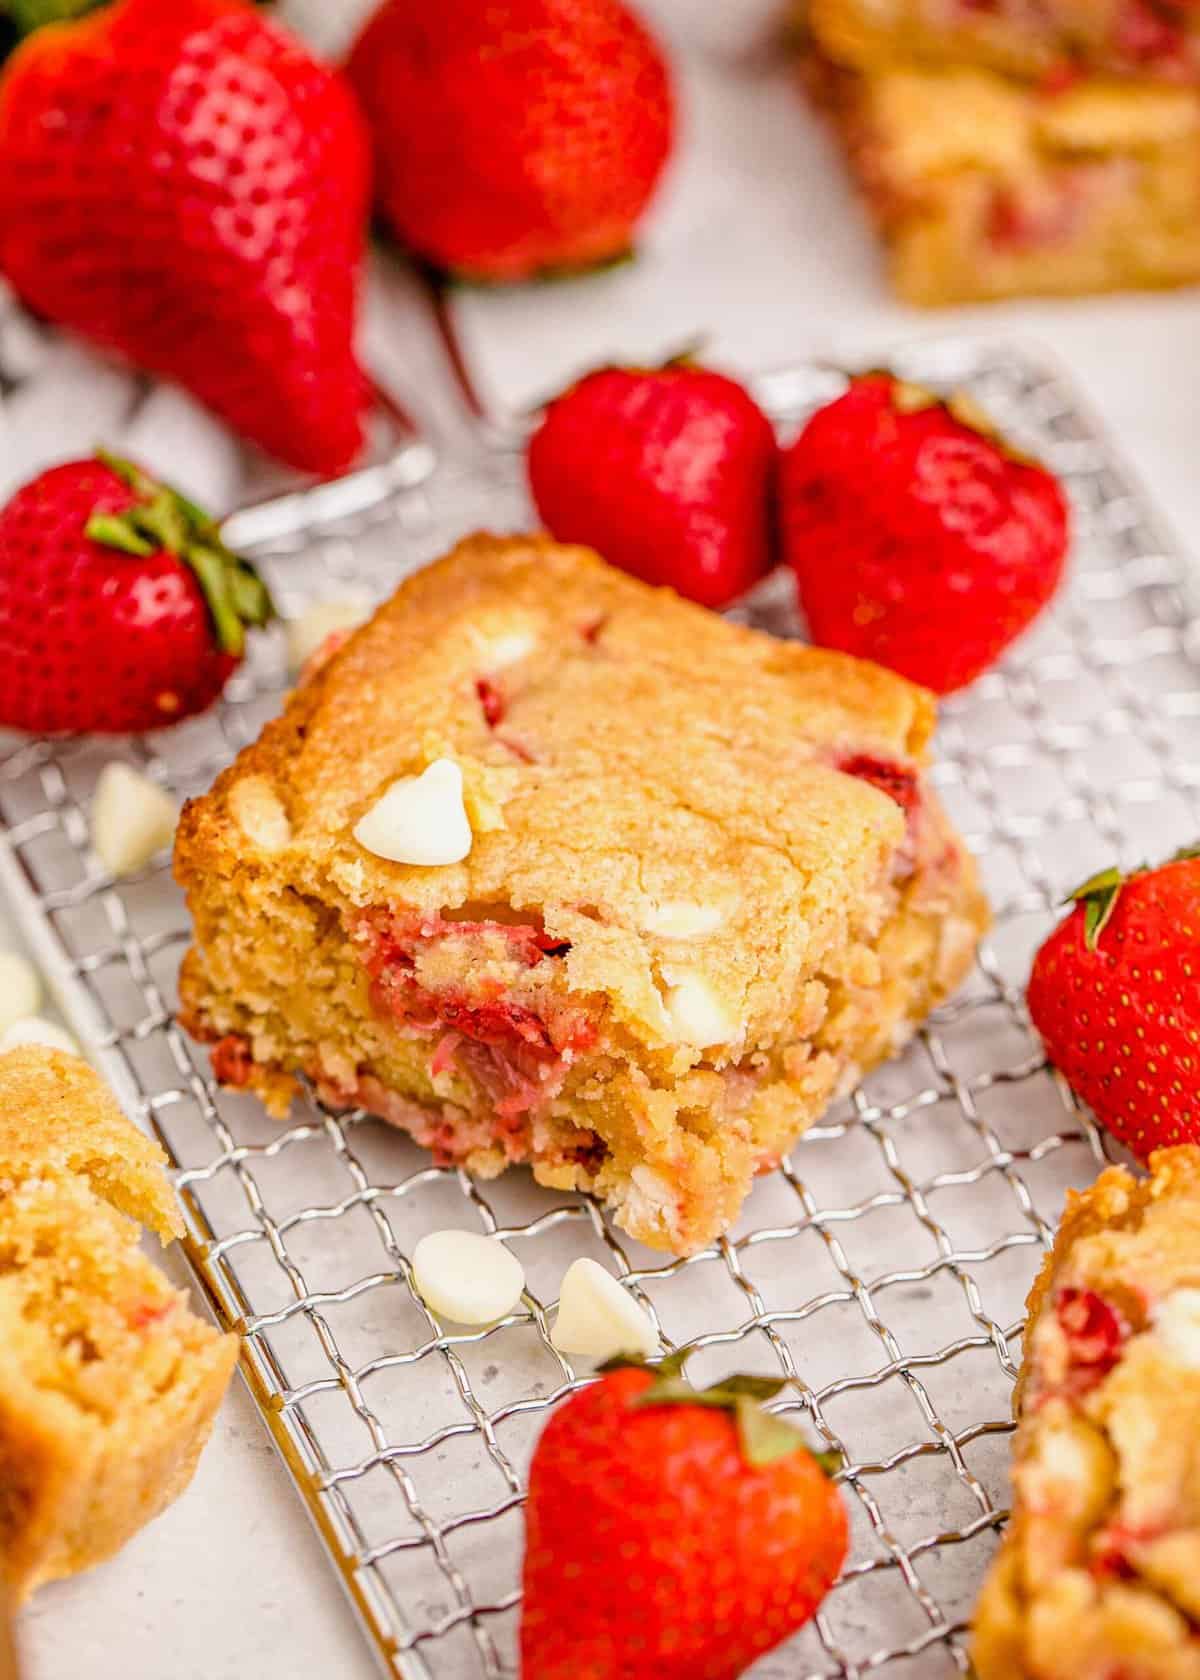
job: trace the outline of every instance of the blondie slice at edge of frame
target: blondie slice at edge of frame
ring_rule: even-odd
[[[976,1608],[972,1656],[979,1680],[1105,1680],[1116,1674],[1183,1680],[1200,1678],[1200,1307],[1200,1148],[1180,1145],[1152,1155],[1148,1179],[1111,1167],[1084,1193],[1071,1193],[1060,1231],[1030,1294],[1015,1450],[1013,1516]]]
[[[1027,86],[979,68],[893,68],[867,73],[851,70],[814,48],[802,60],[808,89],[831,121],[885,251],[892,286],[909,303],[930,306],[1036,295],[1073,295],[1192,284],[1200,276],[1200,87],[1123,83],[1096,76]]]

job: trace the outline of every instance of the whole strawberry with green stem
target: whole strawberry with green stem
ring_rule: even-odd
[[[247,627],[265,624],[274,614],[267,588],[252,567],[223,546],[218,527],[195,504],[119,457],[105,454],[51,468],[24,487],[0,511],[0,725],[41,733],[145,731],[178,721],[211,705],[244,655]]]
[[[527,472],[538,515],[558,541],[589,545],[611,563],[649,583],[670,586],[683,596],[713,608],[723,608],[758,582],[775,562],[772,508],[779,450],[771,423],[745,388],[733,379],[684,358],[657,368],[606,367],[587,374],[549,404],[528,445]]]
[[[964,687],[990,666],[1053,598],[1062,580],[1070,543],[1069,509],[1059,482],[1045,468],[1014,451],[968,398],[944,399],[882,371],[854,378],[846,393],[814,414],[782,458],[778,516],[784,556],[796,575],[799,599],[814,642],[881,663],[941,694]]]
[[[346,68],[372,128],[380,212],[403,241],[434,266],[477,281],[508,282],[606,264],[626,255],[672,148],[674,114],[670,70],[653,36],[624,0],[439,0],[383,0],[354,45]]]
[[[784,1385],[770,1378],[735,1377],[699,1393],[682,1380],[678,1355],[654,1369],[614,1363],[599,1382],[574,1395],[552,1417],[538,1442],[531,1468],[527,1509],[521,1653],[522,1680],[732,1680],[811,1617],[841,1569],[848,1537],[845,1509],[823,1463],[808,1450],[798,1430],[760,1405]]]
[[[183,385],[243,437],[296,468],[325,476],[345,470],[361,450],[365,382],[356,361],[353,340],[369,198],[369,151],[364,125],[348,87],[295,37],[242,0],[115,0],[85,17],[36,29],[14,52],[0,80],[0,272],[32,310],[145,369]]]
[[[1165,864],[1124,875],[1115,867],[1095,875],[1072,895],[1073,909],[1036,954],[1028,987],[1028,1007],[1050,1059],[1109,1132],[1142,1159],[1166,1144],[1200,1143],[1200,849],[1192,849]]]

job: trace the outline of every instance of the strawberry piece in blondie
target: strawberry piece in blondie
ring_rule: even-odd
[[[1090,1190],[1070,1198],[1059,1236],[1031,1292],[1015,1451],[1013,1518],[975,1612],[973,1659],[979,1680],[1197,1680],[1200,1675],[1200,1148],[1179,1146],[1153,1155],[1149,1179],[1138,1180],[1122,1169],[1108,1169]]]

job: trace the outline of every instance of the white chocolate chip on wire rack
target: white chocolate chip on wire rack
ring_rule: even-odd
[[[1089,865],[1167,853],[1200,833],[1193,721],[1200,663],[1187,571],[1113,451],[1056,370],[1017,350],[956,340],[903,352],[898,370],[915,384],[968,388],[1021,443],[1067,476],[1080,538],[1064,599],[1003,664],[945,707],[936,760],[936,785],[981,861],[998,919],[972,980],[908,1049],[836,1104],[777,1169],[769,1162],[726,1241],[684,1259],[639,1249],[584,1197],[536,1188],[525,1169],[474,1182],[358,1111],[322,1110],[306,1093],[278,1126],[248,1096],[215,1088],[204,1055],[171,1018],[176,968],[188,941],[187,918],[162,853],[133,879],[98,871],[87,841],[96,743],[26,741],[0,748],[0,816],[8,826],[12,884],[41,939],[30,948],[130,1111],[144,1114],[172,1157],[188,1213],[188,1254],[223,1323],[238,1325],[262,1409],[388,1672],[398,1680],[511,1680],[516,1671],[521,1499],[531,1442],[561,1397],[593,1368],[554,1347],[552,1301],[572,1260],[591,1255],[661,1324],[664,1349],[686,1344],[696,1382],[739,1368],[789,1377],[780,1405],[804,1415],[815,1442],[841,1452],[855,1539],[846,1571],[811,1625],[771,1665],[789,1680],[952,1680],[966,1671],[965,1621],[1007,1508],[1008,1433],[1025,1295],[1070,1185],[1089,1181],[1107,1145],[1046,1068],[1021,1006],[1029,952]],[[280,599],[361,588],[374,598],[469,528],[518,529],[529,520],[516,452],[499,449],[473,466],[448,461],[427,485],[326,525],[250,544]],[[282,701],[279,648],[255,646],[218,709],[128,747],[132,761],[179,800],[202,789]],[[486,1230],[520,1253],[528,1288],[499,1324],[468,1326],[432,1315],[410,1285],[410,1258],[422,1234],[458,1224]],[[786,432],[842,387],[836,369],[791,367],[756,383],[757,394]],[[794,635],[790,579],[778,575],[735,615]],[[1116,736],[1139,754],[1136,776],[1112,746]]]
[[[592,1258],[583,1255],[572,1262],[563,1279],[551,1340],[558,1351],[603,1361],[624,1354],[646,1357],[658,1350],[661,1340],[649,1315],[612,1274]]]
[[[178,813],[173,799],[161,786],[123,761],[117,760],[108,763],[99,774],[93,799],[91,815],[92,845],[104,865],[116,877],[132,875],[145,867],[158,852],[170,845],[174,835]]]
[[[297,676],[311,658],[322,649],[331,636],[357,629],[372,615],[371,597],[361,591],[342,596],[327,598],[314,603],[286,624],[287,661],[289,672]]]
[[[471,1230],[447,1229],[426,1234],[416,1245],[412,1258],[413,1283],[427,1306],[440,1316],[463,1325],[485,1325],[495,1322],[515,1310],[525,1286],[524,1272],[517,1258],[496,1238]]]

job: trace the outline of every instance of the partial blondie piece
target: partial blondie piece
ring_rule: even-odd
[[[976,1609],[973,1660],[981,1680],[1200,1680],[1200,1149],[1182,1146],[1152,1155],[1149,1180],[1136,1180],[1123,1169],[1108,1169],[1086,1193],[1072,1195],[1057,1240],[1030,1294],[1026,1360],[1018,1390],[1022,1413],[1015,1445],[1013,1518]]]
[[[735,1218],[755,1174],[772,1166],[837,1091],[898,1046],[965,974],[986,916],[974,869],[923,780],[935,710],[929,694],[876,667],[747,631],[607,567],[592,553],[539,539],[478,536],[411,580],[293,696],[285,712],[182,816],[175,861],[196,925],[181,977],[182,1021],[198,1037],[216,1041],[213,1066],[225,1083],[253,1085],[285,1112],[293,1074],[304,1073],[329,1103],[367,1106],[449,1161],[486,1177],[527,1161],[542,1184],[600,1195],[626,1230],[653,1246],[684,1252],[709,1242]]]
[[[1200,9],[1193,0],[981,0],[807,0],[807,23],[826,51],[840,62],[870,72],[907,63],[978,66],[1033,80],[1083,69],[1113,75],[1183,82],[1200,80]]]
[[[41,1583],[87,1568],[113,1553],[187,1486],[236,1360],[237,1342],[193,1317],[185,1297],[139,1252],[141,1222],[169,1242],[182,1228],[160,1150],[131,1125],[95,1073],[76,1058],[38,1046],[0,1055],[0,1581],[19,1598]]]
[[[979,69],[891,69],[865,76],[815,52],[808,58],[811,84],[832,117],[888,252],[893,285],[902,297],[915,304],[936,305],[1030,294],[1072,294],[1186,284],[1200,279],[1200,89],[1086,79],[1059,86],[1027,86]]]

